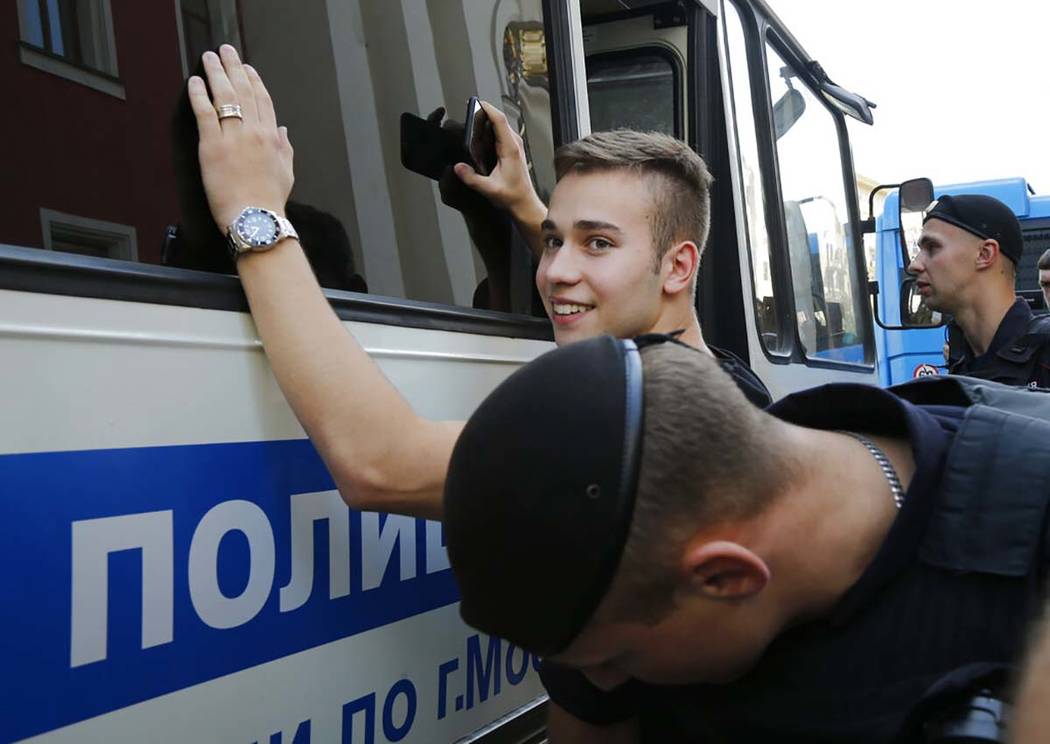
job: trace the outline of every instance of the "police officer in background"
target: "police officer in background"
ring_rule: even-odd
[[[916,276],[918,289],[930,308],[953,316],[948,331],[948,372],[1015,385],[1050,388],[1050,319],[1034,317],[1026,302],[1015,295],[1016,266],[1022,255],[1023,241],[1019,222],[1009,207],[994,198],[982,195],[943,196],[926,215],[917,253],[907,270]]]

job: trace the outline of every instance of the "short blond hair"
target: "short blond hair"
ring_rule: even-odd
[[[710,219],[710,189],[713,179],[704,160],[685,143],[666,134],[623,129],[594,133],[559,148],[555,155],[555,168],[558,181],[570,173],[589,173],[624,169],[649,178],[654,186],[652,200],[654,215],[651,225],[651,237],[656,255],[657,265],[669,248],[681,240],[693,241],[702,254],[709,233]]]

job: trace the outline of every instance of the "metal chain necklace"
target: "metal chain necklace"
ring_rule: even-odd
[[[904,500],[904,490],[895,469],[883,450],[871,440],[861,434],[851,431],[841,430],[839,432],[855,439],[869,451],[881,469],[889,485],[895,505],[898,510],[902,507]]]

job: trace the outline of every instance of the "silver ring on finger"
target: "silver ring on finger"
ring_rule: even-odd
[[[234,118],[243,120],[242,107],[238,104],[226,104],[215,107],[220,121],[229,118]]]

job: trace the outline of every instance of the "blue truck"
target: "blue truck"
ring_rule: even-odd
[[[875,303],[876,328],[875,333],[880,384],[891,385],[914,377],[945,373],[943,347],[945,340],[944,325],[934,325],[939,318],[923,309],[917,296],[910,294],[905,269],[905,253],[910,231],[917,229],[918,221],[910,218],[907,208],[901,209],[900,191],[896,188],[886,196],[881,215],[875,219],[875,273],[871,289]],[[932,189],[934,198],[959,194],[983,194],[997,198],[1012,209],[1020,221],[1024,240],[1024,253],[1017,272],[1017,293],[1031,304],[1034,310],[1044,309],[1036,265],[1041,254],[1050,247],[1050,195],[1037,195],[1024,178],[1017,177],[937,186]],[[902,309],[914,316],[902,318]],[[900,236],[904,222],[905,240]]]

